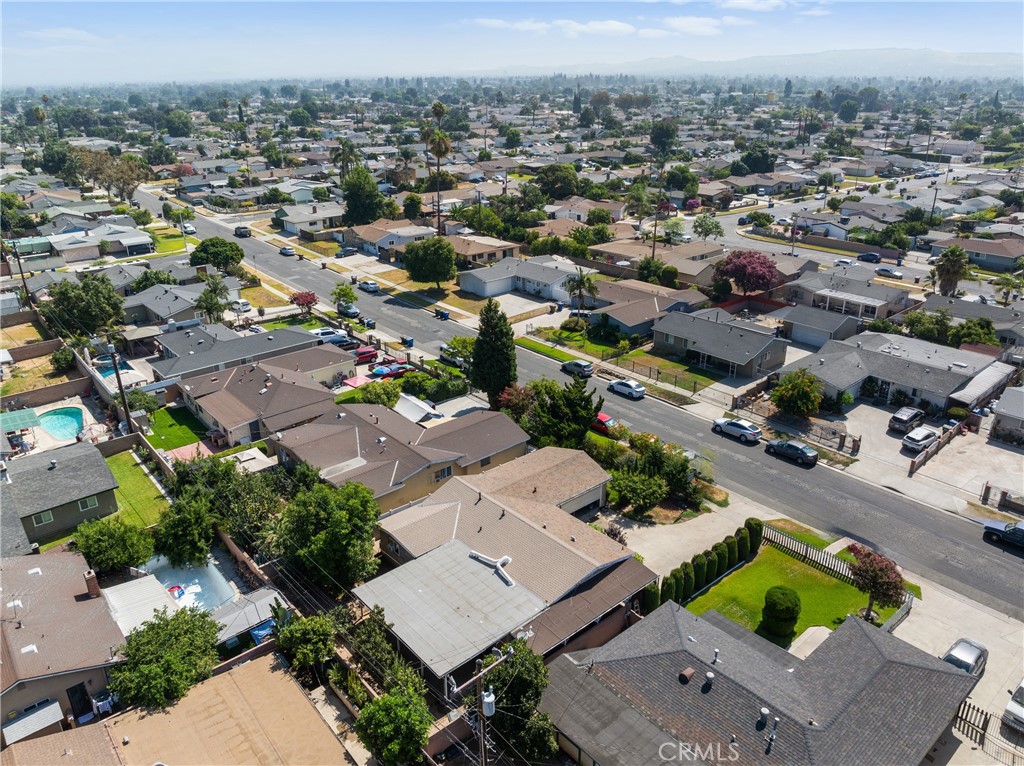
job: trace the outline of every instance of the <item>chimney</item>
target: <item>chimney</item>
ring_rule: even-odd
[[[97,577],[94,571],[90,569],[84,574],[88,594],[90,598],[95,598],[100,596],[101,592]]]

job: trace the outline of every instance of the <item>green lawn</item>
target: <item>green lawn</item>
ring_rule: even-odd
[[[152,480],[135,460],[132,452],[128,451],[109,457],[106,461],[119,485],[115,492],[119,509],[118,513],[125,521],[143,527],[151,526],[157,522],[161,513],[170,505]]]
[[[539,328],[539,335],[550,342],[560,346],[565,346],[579,351],[588,355],[602,359],[613,354],[616,350],[616,346],[612,344],[595,342],[588,338],[585,332],[570,332],[555,328]]]
[[[639,374],[652,378],[663,384],[673,385],[693,392],[704,388],[722,379],[724,375],[712,370],[692,367],[671,358],[640,349],[636,349],[615,362],[618,366],[633,370]],[[649,368],[654,368],[658,371],[657,375]]]
[[[577,358],[577,357],[564,351],[552,347],[530,338],[521,337],[515,339],[515,344],[523,348],[530,350],[558,361],[568,361]]]
[[[206,434],[206,427],[183,406],[171,408],[163,408],[154,412],[151,418],[151,427],[154,433],[148,439],[154,447],[169,450],[199,442]]]
[[[151,232],[156,241],[155,247],[157,254],[168,254],[183,251],[184,247],[182,240],[182,235],[179,231],[170,229],[164,229],[157,232]],[[189,236],[185,238],[190,244],[197,245],[201,242],[197,238]]]
[[[802,541],[815,548],[821,550],[825,549],[835,540],[821,537],[811,530],[801,525],[791,521],[782,519],[767,521],[768,525]],[[852,554],[848,559],[853,560]]]
[[[314,316],[303,317],[302,315],[296,315],[284,319],[272,321],[261,325],[265,330],[271,330],[289,327],[297,327],[308,330],[316,329],[325,325],[321,320]]]
[[[335,404],[358,403],[362,401],[362,397],[360,389],[351,389],[347,391],[344,391],[337,396],[334,401]]]
[[[811,626],[820,625],[833,629],[847,616],[867,606],[867,596],[851,586],[826,574],[771,546],[764,546],[754,561],[741,568],[686,607],[698,615],[715,609],[733,621],[756,633],[761,617],[765,593],[771,586],[784,585],[796,591],[801,599],[801,612],[796,628],[796,637]],[[883,622],[894,612],[895,608],[877,609]],[[763,636],[786,647],[786,642],[769,635]]]

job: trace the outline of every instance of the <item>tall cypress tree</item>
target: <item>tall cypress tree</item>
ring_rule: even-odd
[[[497,409],[498,396],[510,385],[517,381],[517,366],[513,332],[507,317],[500,309],[496,301],[490,298],[480,312],[478,336],[474,346],[471,383],[486,393],[491,409]]]

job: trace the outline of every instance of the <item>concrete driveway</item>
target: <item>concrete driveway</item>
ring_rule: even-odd
[[[979,496],[985,483],[989,480],[994,486],[1024,495],[1024,449],[988,438],[987,428],[992,416],[985,418],[981,431],[956,438],[915,474],[951,484],[975,496]]]

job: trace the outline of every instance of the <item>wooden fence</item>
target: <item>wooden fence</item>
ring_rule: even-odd
[[[966,432],[966,428],[963,422],[940,434],[939,439],[912,459],[908,471],[908,476],[912,476],[954,438]]]
[[[835,555],[824,550],[815,547],[783,531],[770,526],[766,524],[763,528],[763,538],[764,542],[771,544],[792,556],[801,560],[813,567],[823,571],[848,584],[853,585],[849,563]]]
[[[1024,766],[1024,735],[1003,723],[1000,718],[964,699],[953,721],[953,728],[964,735],[979,747],[989,757],[1006,766]],[[1004,730],[1009,737],[1003,735]]]

